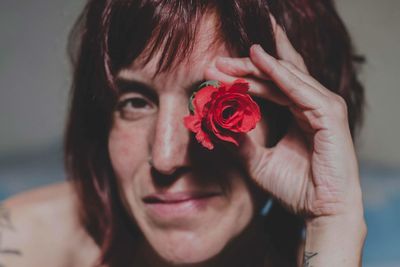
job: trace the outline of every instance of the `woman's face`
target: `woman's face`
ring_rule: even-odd
[[[117,178],[121,194],[127,209],[133,216],[138,226],[153,249],[165,260],[172,263],[192,263],[204,261],[218,254],[235,237],[242,232],[252,219],[259,198],[257,190],[239,166],[226,150],[217,147],[212,151],[208,151],[197,143],[183,124],[183,117],[189,114],[188,99],[193,89],[204,79],[205,70],[215,61],[217,56],[233,56],[223,44],[208,48],[214,33],[214,26],[210,23],[203,23],[198,34],[198,40],[188,62],[179,65],[175,70],[160,74],[152,79],[160,55],[156,55],[147,65],[142,66],[137,59],[127,68],[120,71],[118,77],[123,85],[123,92],[120,96],[118,107],[114,113],[114,121],[109,137],[109,152],[113,168]],[[248,134],[261,144],[266,144],[267,130],[264,121]],[[203,198],[197,198],[199,193]],[[152,164],[148,161],[152,157]]]

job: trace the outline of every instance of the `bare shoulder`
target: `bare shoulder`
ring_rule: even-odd
[[[39,266],[52,266],[56,267],[79,266],[87,266],[79,260],[81,252],[87,253],[86,259],[91,259],[96,257],[96,247],[81,226],[78,219],[76,195],[69,182],[65,182],[44,187],[39,188],[16,195],[0,204],[0,266],[9,267],[30,266],[34,267]]]

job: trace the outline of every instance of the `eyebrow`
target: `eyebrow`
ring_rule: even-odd
[[[157,99],[157,90],[150,85],[138,80],[130,78],[129,79],[122,77],[117,77],[116,82],[117,86],[121,94],[132,92],[137,92],[142,94],[153,99]],[[184,89],[188,92],[189,96],[190,95],[197,90],[197,89],[201,84],[205,82],[205,80],[199,80],[194,82]]]

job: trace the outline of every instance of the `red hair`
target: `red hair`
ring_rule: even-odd
[[[364,102],[363,88],[357,80],[355,67],[356,61],[349,36],[331,0],[312,1],[308,0],[240,0],[225,1],[213,0],[174,1],[152,0],[89,0],[70,35],[69,48],[74,71],[70,109],[65,137],[65,164],[68,175],[74,186],[79,197],[81,221],[89,234],[99,246],[102,253],[98,263],[105,263],[111,266],[121,266],[114,248],[118,242],[130,242],[126,237],[140,238],[141,234],[122,204],[118,192],[115,178],[109,158],[108,149],[108,136],[111,125],[111,117],[118,93],[114,83],[114,74],[129,64],[146,50],[148,61],[158,49],[163,50],[156,74],[169,70],[187,57],[191,53],[200,18],[209,11],[215,12],[220,18],[218,26],[219,38],[241,56],[248,56],[249,47],[255,43],[261,44],[269,54],[276,55],[276,48],[269,13],[273,14],[278,22],[285,30],[293,45],[303,57],[311,74],[325,86],[343,97],[347,103],[350,129],[353,135],[362,118]],[[284,266],[283,260],[289,266],[295,266],[303,225],[303,219],[285,210],[279,203],[274,203],[266,221],[266,230],[281,261],[277,265]],[[271,105],[275,114],[269,123],[276,137],[269,141],[272,147],[284,134],[291,119],[289,111],[278,106]]]

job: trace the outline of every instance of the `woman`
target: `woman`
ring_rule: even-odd
[[[363,243],[366,235],[358,168],[352,137],[362,116],[363,91],[356,77],[350,40],[343,25],[330,1],[285,0],[281,1],[150,1],[108,1],[90,0],[71,35],[71,53],[75,69],[71,106],[66,134],[65,153],[69,182],[16,196],[4,204],[2,216],[10,227],[2,229],[2,249],[13,253],[2,253],[0,262],[5,266],[310,266],[360,266]],[[212,151],[203,148],[183,124],[183,118],[189,114],[188,104],[191,93],[205,80],[215,80],[228,84],[233,83],[239,77],[249,82],[250,94],[261,108],[262,118],[255,129],[244,135],[237,147],[219,142]],[[268,211],[265,203],[273,204]]]

